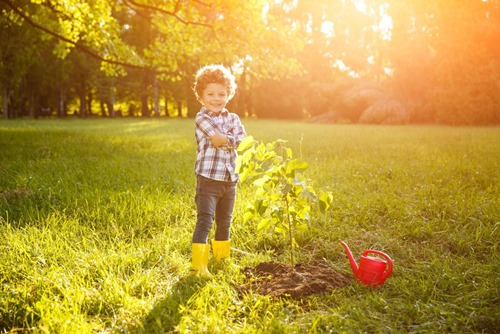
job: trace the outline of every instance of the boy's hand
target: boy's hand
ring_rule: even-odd
[[[222,134],[217,130],[215,130],[215,135],[211,137],[210,138],[211,143],[216,147],[218,147],[224,145],[228,143],[228,140],[226,136]]]

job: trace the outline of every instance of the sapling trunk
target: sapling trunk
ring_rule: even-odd
[[[285,202],[287,213],[287,219],[289,230],[290,253],[291,266],[292,270],[294,269],[294,259],[293,240],[293,235],[292,226],[293,226],[291,221],[289,209],[289,204],[287,195],[285,195]]]
[[[238,170],[243,180],[250,181],[257,187],[260,198],[247,207],[245,211],[245,220],[259,219],[257,230],[271,228],[277,233],[282,233],[286,243],[287,233],[289,239],[290,263],[293,271],[295,262],[294,255],[295,238],[294,240],[295,227],[303,226],[309,219],[310,203],[317,203],[321,199],[320,208],[326,209],[331,201],[332,195],[328,194],[316,197],[314,189],[307,185],[307,180],[300,174],[310,166],[300,159],[293,159],[293,151],[282,144],[287,141],[278,140],[266,145],[257,143],[250,135],[240,145],[238,150],[241,154],[238,163]],[[272,209],[271,218],[267,216],[268,209]],[[267,204],[277,202],[278,208]]]

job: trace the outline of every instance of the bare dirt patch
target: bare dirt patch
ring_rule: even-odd
[[[321,264],[316,265],[302,264],[296,264],[293,268],[289,265],[273,262],[263,262],[254,267],[247,267],[242,270],[249,282],[240,288],[244,291],[250,290],[261,295],[269,295],[275,297],[290,297],[296,299],[300,299],[309,295],[325,293],[334,289],[343,287],[347,285],[351,282],[352,278],[345,274],[336,271],[328,266]]]

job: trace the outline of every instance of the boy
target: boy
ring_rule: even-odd
[[[212,243],[214,256],[216,261],[229,257],[230,253],[230,227],[235,200],[238,177],[235,170],[235,164],[238,144],[247,136],[238,115],[229,112],[225,107],[227,103],[234,95],[237,87],[234,77],[228,69],[221,65],[210,65],[202,68],[196,74],[193,90],[202,107],[195,119],[195,134],[197,145],[197,157],[195,167],[195,172],[197,179],[195,202],[197,207],[197,221],[192,240],[192,267],[199,275],[204,276],[210,275],[207,268],[210,249],[207,239],[215,218],[216,226],[215,237]]]

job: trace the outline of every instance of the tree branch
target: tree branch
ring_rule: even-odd
[[[134,6],[146,10],[155,11],[175,18],[181,22],[187,25],[193,25],[202,26],[210,29],[214,39],[216,40],[219,45],[224,61],[228,60],[227,59],[222,41],[218,37],[212,25],[198,22],[188,21],[184,20],[176,14],[180,5],[180,0],[176,1],[175,8],[174,12],[167,11],[161,8],[149,5],[137,3],[135,0],[123,0],[126,5],[140,15],[143,16],[145,15],[132,6]],[[192,0],[197,4],[211,8],[213,7],[213,4],[208,4],[198,0]]]
[[[178,2],[176,5],[176,10],[173,12],[168,11],[164,9],[158,7],[145,4],[141,4],[133,0],[124,0],[124,2],[128,4],[129,3],[134,6],[144,9],[158,12],[173,17],[182,23],[186,25],[195,25],[207,27],[212,29],[212,26],[208,24],[199,22],[192,21],[188,21],[179,16],[176,12],[177,12],[178,5],[177,7]],[[133,7],[131,6],[129,5],[129,7]]]
[[[193,2],[197,3],[204,6],[209,7],[211,8],[213,5],[214,4],[209,4],[205,3],[202,1],[197,0],[193,0]]]
[[[76,42],[61,35],[39,24],[34,21],[10,0],[0,0],[0,1],[4,3],[14,11],[18,15],[30,25],[35,28],[40,30],[54,37],[59,40],[67,43],[73,46],[79,50],[98,60],[111,64],[123,66],[129,68],[131,68],[149,71],[159,74],[175,75],[179,74],[176,72],[168,71],[159,71],[151,67],[139,65],[128,63],[123,61],[110,59],[100,55],[90,48],[82,44],[77,41]]]

